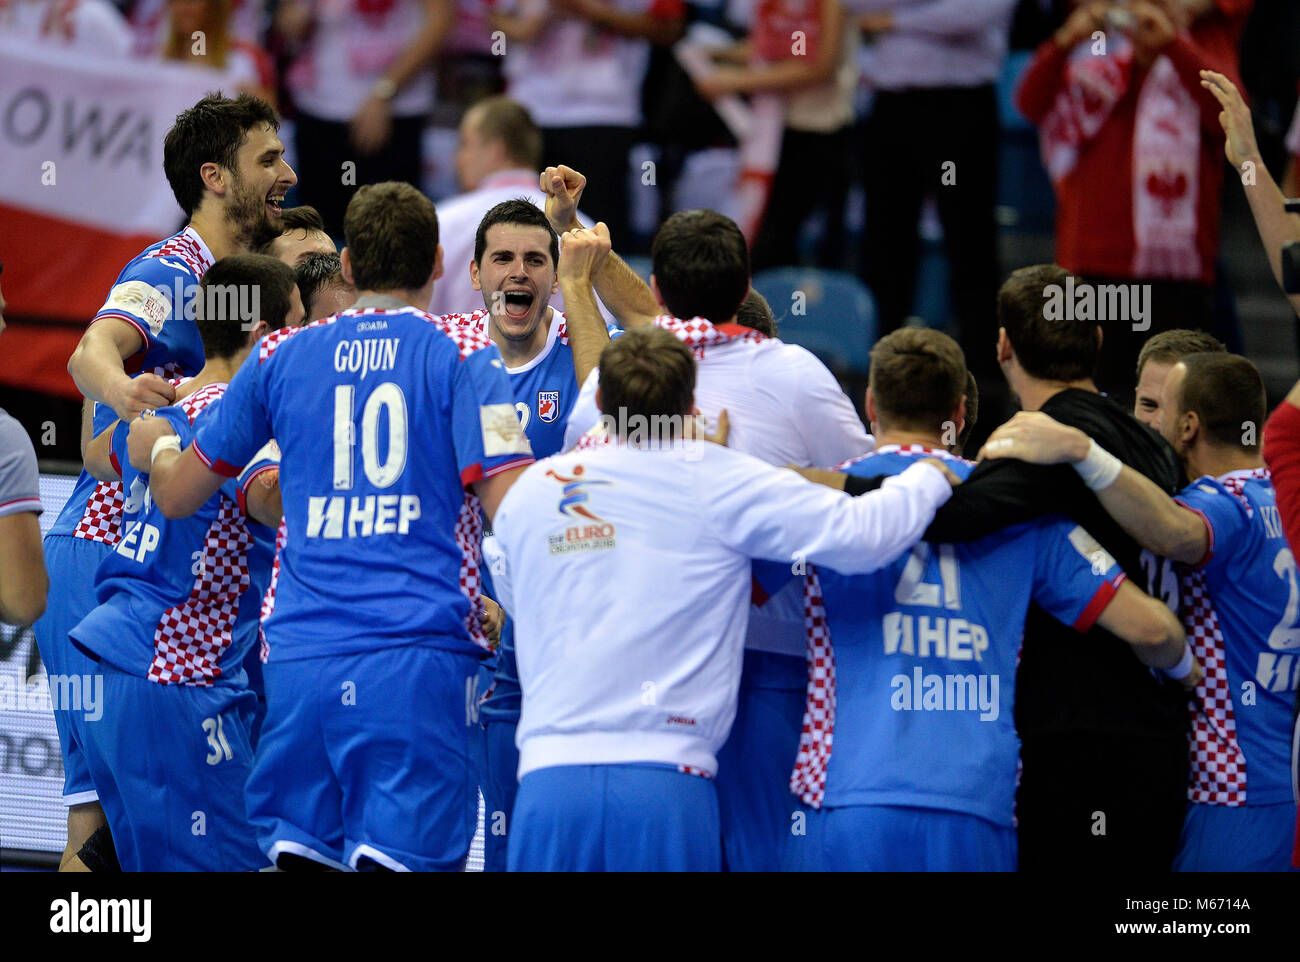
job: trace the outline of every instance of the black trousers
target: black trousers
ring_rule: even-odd
[[[805,221],[816,211],[825,214],[825,230],[814,262],[819,267],[841,269],[845,266],[845,239],[844,216],[853,168],[853,127],[829,133],[809,132],[785,129],[780,158],[767,208],[752,255],[753,271],[796,263],[798,233]]]
[[[1020,870],[1057,873],[1086,874],[1105,872],[1112,881],[1114,869],[1165,873],[1170,871],[1178,847],[1187,805],[1188,750],[1185,736],[1163,739],[1092,734],[1035,735],[1022,739],[1022,771],[1017,800]]]
[[[582,212],[596,221],[603,221],[609,229],[615,250],[627,250],[631,246],[629,211],[629,153],[635,141],[635,127],[588,126],[584,127],[543,128],[543,166],[551,166],[563,164],[579,171],[588,178],[580,203]],[[658,190],[657,177],[655,184],[645,185],[643,189]]]
[[[865,130],[863,170],[867,209],[862,276],[875,293],[883,335],[899,327],[911,311],[920,251],[916,220],[926,194],[936,197],[950,271],[950,302],[968,365],[977,375],[996,376],[996,293],[1000,283],[995,215],[999,126],[994,86],[880,91]]]
[[[406,182],[418,187],[421,181],[421,137],[424,121],[423,116],[394,118],[389,143],[376,155],[364,156],[350,143],[348,123],[321,120],[301,113],[295,123],[295,140],[298,164],[298,202],[315,206],[321,213],[328,232],[337,239],[342,236],[343,217],[348,203],[358,186],[392,180]],[[347,162],[355,163],[355,170],[343,167]]]

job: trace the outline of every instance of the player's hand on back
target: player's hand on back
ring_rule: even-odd
[[[176,394],[175,389],[166,379],[151,373],[142,373],[133,378],[124,374],[106,400],[120,419],[126,421],[131,421],[140,415],[142,411],[171,405],[175,400]]]
[[[701,413],[698,408],[694,408],[691,417],[684,422],[683,438],[701,440],[716,444],[723,447],[727,446],[730,428],[728,412],[724,409],[718,415],[716,430],[711,433],[706,428]]]
[[[546,167],[539,179],[539,187],[547,196],[545,212],[554,230],[558,233],[562,233],[580,225],[577,216],[578,205],[586,183],[585,176],[573,169],[563,165]]]
[[[578,227],[570,229],[561,235],[561,255],[556,269],[561,282],[566,279],[589,283],[595,278],[611,248],[611,241],[608,229],[602,221],[590,229]]]
[[[505,614],[502,608],[490,597],[483,594],[484,610],[480,617],[480,623],[487,637],[490,647],[494,650],[500,645],[500,635],[505,619]]]
[[[941,471],[950,484],[955,488],[961,484],[961,480],[942,460],[935,458],[922,458],[918,463],[930,465]]]
[[[158,439],[175,432],[170,424],[165,418],[153,417],[142,417],[132,421],[128,437],[128,456],[132,467],[141,472],[149,472],[153,447]]]
[[[1078,429],[1063,424],[1041,412],[1020,412],[996,429],[981,449],[977,460],[1005,458],[1013,458],[1037,464],[1071,463],[1083,460],[1089,454],[1090,438]]]

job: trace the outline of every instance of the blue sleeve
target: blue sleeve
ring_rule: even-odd
[[[1125,574],[1114,558],[1082,527],[1070,521],[1045,521],[1036,526],[1038,534],[1034,567],[1033,600],[1059,620],[1081,632],[1087,632],[1112,599],[1125,579]]]
[[[1249,543],[1246,533],[1249,526],[1249,519],[1244,508],[1237,499],[1217,485],[1206,480],[1200,480],[1190,484],[1174,499],[1204,518],[1208,531],[1208,547],[1205,557],[1195,566],[1210,569],[1223,564],[1229,559],[1235,546]]]
[[[789,562],[781,562],[758,559],[754,559],[751,563],[753,581],[757,589],[761,589],[762,595],[755,591],[756,600],[760,597],[770,597],[782,589],[788,582],[796,577]]]
[[[260,362],[260,343],[249,355],[222,396],[206,408],[196,421],[193,446],[202,463],[211,470],[230,478],[236,477],[272,437],[263,384],[270,366],[276,362],[278,354]]]
[[[193,300],[198,282],[190,268],[178,260],[164,256],[138,259],[121,274],[92,322],[108,317],[118,318],[132,325],[143,339],[142,353],[161,345],[171,356],[178,352],[178,340],[192,332],[184,329],[187,323],[192,328],[194,315]]]
[[[458,361],[452,380],[453,436],[458,470],[463,484],[468,485],[513,467],[525,465],[533,461],[531,448],[519,420],[512,389],[497,347],[491,344]]]

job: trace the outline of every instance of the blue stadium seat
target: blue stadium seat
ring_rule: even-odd
[[[874,300],[869,289],[854,275],[839,271],[792,267],[764,270],[753,277],[752,286],[767,299],[779,324],[779,336],[782,341],[803,346],[815,354],[834,371],[866,376],[869,369],[869,352],[877,337],[878,323]]]

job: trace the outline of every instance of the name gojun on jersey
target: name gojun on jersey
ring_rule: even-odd
[[[360,652],[419,642],[478,653],[488,645],[480,627],[480,507],[467,485],[532,461],[499,353],[487,338],[415,309],[352,309],[301,328],[268,334],[236,375],[220,408],[198,428],[194,450],[210,468],[229,476],[273,436],[280,449],[284,524],[275,591],[263,629],[270,661]]]
[[[150,498],[148,474],[135,471],[127,459],[128,426],[119,422],[113,437],[113,461],[121,472],[126,493],[121,537],[98,569],[96,585],[98,605],[72,632],[73,638],[119,669],[159,683],[207,686],[223,680],[242,681],[242,662],[255,639],[260,596],[269,579],[273,530],[244,516],[246,486],[269,465],[255,462],[187,519],[166,519]],[[212,383],[155,413],[169,422],[184,443],[192,437],[192,422],[224,393],[226,385]]]

